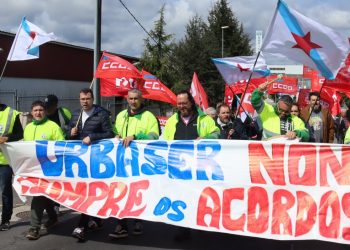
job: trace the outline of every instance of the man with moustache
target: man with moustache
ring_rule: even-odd
[[[331,114],[328,109],[323,108],[320,102],[320,92],[309,92],[309,98],[310,104],[303,108],[300,113],[300,116],[303,120],[308,122],[310,126],[313,130],[313,134],[316,142],[321,143],[334,143],[334,138],[335,128],[333,119]]]
[[[254,90],[251,96],[251,103],[254,108],[257,112],[261,121],[262,125],[262,139],[267,140],[273,137],[282,135],[290,140],[294,139],[299,138],[303,141],[309,141],[309,131],[305,127],[304,122],[298,117],[290,114],[293,102],[292,98],[288,95],[284,95],[277,101],[276,105],[272,105],[262,99],[265,91],[266,91],[268,86],[271,82],[267,82],[260,84],[258,88]]]
[[[164,140],[185,140],[208,139],[218,139],[220,132],[218,127],[216,127],[215,122],[211,117],[203,113],[200,109],[196,107],[194,99],[192,95],[187,91],[181,91],[177,96],[177,107],[178,111],[168,119],[164,129]],[[191,236],[191,232],[189,228],[180,228],[177,234],[174,239],[177,241],[181,241],[188,240]]]
[[[229,106],[227,104],[223,103],[218,106],[217,111],[218,109],[218,117],[216,120],[216,124],[217,126],[220,130],[220,139],[228,139],[245,140],[249,139],[247,135],[245,126],[241,120],[241,119],[236,117],[232,117],[232,113]]]

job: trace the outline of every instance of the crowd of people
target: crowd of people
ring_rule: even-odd
[[[197,140],[201,139],[266,140],[281,136],[287,139],[297,139],[303,142],[330,143],[350,143],[350,132],[348,128],[350,117],[350,111],[344,108],[338,117],[332,117],[328,109],[321,107],[319,93],[311,92],[309,96],[310,104],[302,109],[287,95],[282,95],[274,105],[264,100],[264,94],[268,85],[264,83],[252,92],[251,103],[258,115],[253,118],[247,117],[244,121],[238,116],[236,110],[224,103],[219,103],[216,108],[210,108],[205,113],[196,106],[193,96],[187,91],[182,91],[177,94],[177,111],[167,120],[163,133],[162,138],[166,140]],[[156,117],[143,103],[142,92],[136,89],[129,90],[127,96],[128,107],[117,115],[114,124],[111,120],[111,113],[99,105],[94,104],[94,96],[91,89],[85,88],[79,92],[80,108],[71,113],[68,109],[58,106],[58,98],[54,95],[48,95],[44,102],[39,100],[32,103],[31,109],[32,121],[23,127],[20,120],[20,112],[0,103],[0,143],[22,140],[28,141],[35,140],[81,140],[83,144],[89,145],[102,139],[117,138],[122,141],[123,146],[127,148],[133,140],[157,140],[162,132]],[[41,234],[57,223],[57,213],[60,205],[42,195],[32,199],[31,208],[30,227],[26,236],[30,240],[37,240]],[[0,150],[0,189],[2,196],[2,209],[0,231],[10,230],[10,222],[13,211],[12,176],[14,172]],[[104,227],[102,219],[81,213],[79,221],[71,235],[81,241],[86,240],[87,232]],[[127,219],[117,219],[115,230],[108,235],[113,238],[123,238],[128,237]],[[187,228],[180,228],[175,238],[180,241],[191,237],[191,230]],[[140,236],[143,232],[143,225],[141,220],[133,220],[133,229],[132,234]],[[48,214],[48,220],[42,224],[42,220],[44,211]]]

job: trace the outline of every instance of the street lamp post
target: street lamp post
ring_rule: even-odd
[[[223,58],[224,50],[224,29],[226,29],[230,27],[228,26],[221,26],[222,32],[222,44],[221,48],[222,46],[221,50],[222,54],[222,58]]]

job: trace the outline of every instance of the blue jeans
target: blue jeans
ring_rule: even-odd
[[[2,196],[2,215],[1,217],[2,223],[11,221],[10,220],[13,212],[13,201],[12,182],[12,178],[13,172],[12,168],[8,165],[0,165],[0,192]]]

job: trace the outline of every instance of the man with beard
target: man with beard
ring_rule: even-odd
[[[159,138],[159,125],[157,119],[151,112],[146,110],[142,102],[143,100],[141,91],[137,89],[132,89],[128,91],[127,101],[128,103],[128,108],[122,111],[117,115],[115,124],[115,128],[116,138],[122,139],[122,143],[125,148],[127,148],[133,140],[155,140]],[[117,225],[114,232],[110,233],[109,236],[116,239],[128,237],[127,219],[118,220]],[[134,228],[132,233],[135,235],[141,235],[143,232],[143,226],[141,221],[136,219],[134,222]]]
[[[219,128],[216,127],[215,122],[211,117],[205,114],[199,109],[197,109],[193,96],[187,91],[181,91],[177,96],[177,107],[178,111],[169,118],[165,126],[164,131],[164,140],[185,140],[208,139],[218,139],[220,133]],[[181,241],[188,240],[191,236],[191,232],[189,228],[180,228],[178,233],[175,237],[175,241]]]
[[[284,135],[288,139],[294,139],[298,137],[303,141],[309,141],[309,132],[305,127],[304,123],[301,119],[296,116],[290,114],[291,109],[293,101],[289,95],[285,95],[280,98],[276,105],[272,105],[266,102],[264,102],[262,98],[268,86],[272,82],[268,82],[261,84],[258,88],[253,91],[251,98],[251,103],[252,105],[259,115],[262,125],[263,130],[262,135],[262,139],[265,140],[275,136]]]
[[[324,109],[320,103],[320,92],[309,92],[309,98],[310,104],[303,108],[300,113],[300,117],[304,120],[308,122],[313,131],[315,142],[322,143],[333,143],[335,130],[334,123],[333,119],[328,109]]]
[[[216,124],[217,126],[220,130],[220,139],[228,139],[245,140],[249,139],[247,135],[245,126],[241,120],[240,118],[233,118],[231,114],[231,110],[227,104],[222,103],[218,106],[217,111],[218,109],[218,117],[216,120]]]

